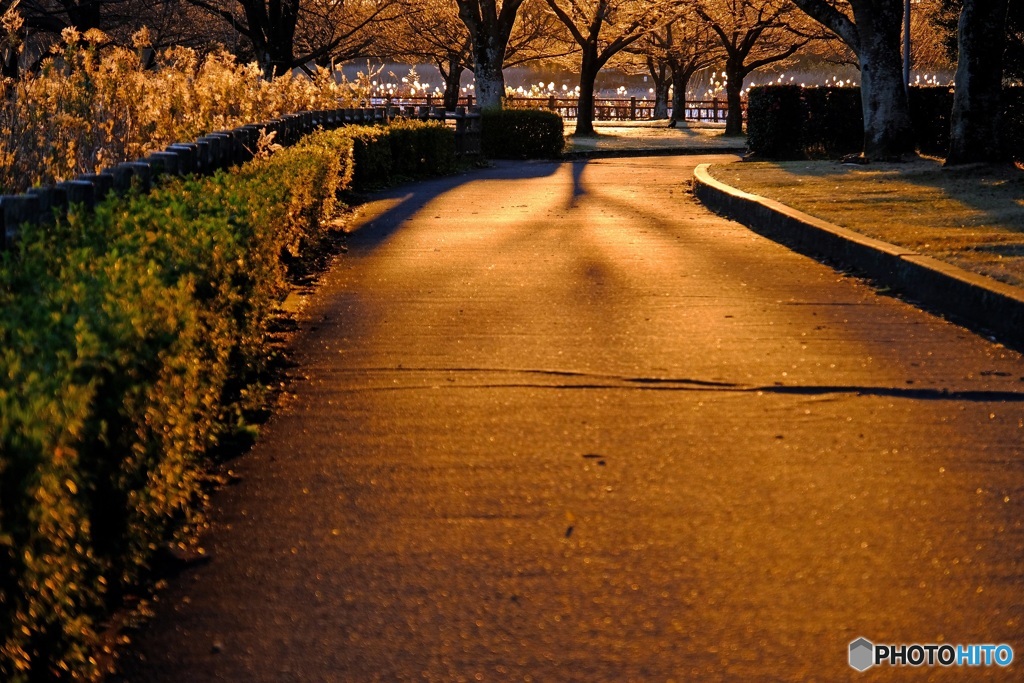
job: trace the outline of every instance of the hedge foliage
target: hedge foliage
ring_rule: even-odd
[[[370,189],[403,180],[422,178],[450,173],[456,166],[454,131],[440,122],[400,119],[391,123],[388,127],[372,126],[351,127],[347,129],[353,141],[355,174],[353,184],[357,189]]]
[[[554,112],[541,110],[523,109],[505,109],[503,110],[484,110],[482,114],[481,150],[485,157],[500,159],[542,159],[559,157],[565,145],[563,122],[561,116]]]
[[[810,88],[784,85],[755,87],[749,92],[748,133],[748,146],[753,153],[766,158],[832,158],[861,151],[863,138],[863,123],[859,88],[820,87]],[[946,87],[911,87],[909,104],[917,148],[924,154],[944,156],[948,150],[952,104],[952,90]],[[1024,87],[1004,88],[1004,141],[1016,160],[1024,160]]]
[[[781,85],[773,87],[755,87],[750,90],[748,96],[748,146],[756,154],[770,158],[785,159],[797,158],[803,155],[802,139],[803,114],[801,100],[802,89],[795,85]]]
[[[405,119],[401,119],[392,123],[387,129],[392,156],[392,173],[394,178],[422,178],[451,173],[456,167],[454,130],[438,122],[423,122]]]
[[[948,150],[950,133],[950,123],[952,108],[952,90],[944,87],[914,87],[909,90],[909,104],[916,137],[917,147],[921,153],[936,156],[944,156]],[[857,89],[859,107],[859,89]]]
[[[863,119],[859,89],[844,87],[821,87],[805,90],[803,97],[806,113],[803,119],[803,129],[802,144],[810,156],[833,158],[860,152],[863,146]]]
[[[297,145],[212,177],[169,180],[148,194],[107,199],[92,212],[75,211],[54,226],[26,227],[14,251],[0,253],[0,512],[0,681],[89,680],[99,674],[94,654],[100,620],[140,576],[171,531],[190,519],[204,495],[202,485],[209,450],[239,419],[266,361],[268,325],[287,286],[287,263],[324,235],[324,220],[337,210],[337,192],[349,186],[353,173],[353,132],[343,129],[310,135]],[[451,164],[451,149],[438,150],[444,135],[433,125],[399,123],[395,140],[421,154],[401,167],[423,172]],[[365,156],[385,155],[364,130],[354,135]],[[391,140],[384,128],[376,140]]]

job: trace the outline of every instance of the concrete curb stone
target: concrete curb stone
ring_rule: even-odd
[[[878,283],[901,293],[928,308],[952,316],[975,331],[995,333],[1002,341],[1019,348],[1024,345],[1024,290],[895,245],[871,238],[800,212],[774,200],[741,191],[715,179],[708,173],[708,164],[700,164],[694,170],[694,194],[705,206],[805,255],[827,259],[856,270]]]

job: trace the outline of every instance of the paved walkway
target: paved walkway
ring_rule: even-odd
[[[678,127],[669,128],[667,119],[650,121],[595,121],[594,125],[597,136],[577,138],[571,134],[575,129],[575,123],[571,120],[566,121],[566,154],[571,156],[594,155],[634,154],[638,151],[644,150],[654,153],[732,153],[741,154],[746,151],[746,137],[724,136],[724,122],[719,124],[689,121]]]
[[[686,193],[693,165],[708,157],[661,157],[510,165],[394,190],[367,208],[367,218],[303,315],[293,400],[273,418],[256,449],[237,463],[244,481],[219,494],[208,544],[213,560],[175,581],[126,667],[131,681],[495,681],[842,680],[848,678],[847,645],[860,635],[878,643],[1009,643],[1024,658],[1021,583],[1024,566],[1024,361],[1013,353],[711,215]],[[1019,679],[1020,661],[1007,670],[976,669],[969,676]],[[964,673],[930,669],[916,677]]]

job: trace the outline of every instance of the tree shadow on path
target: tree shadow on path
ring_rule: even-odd
[[[570,208],[575,207],[587,192],[582,183],[582,177],[588,162],[585,160],[572,161],[572,194],[569,203]]]
[[[499,162],[493,167],[427,181],[420,181],[386,190],[368,197],[367,208],[377,203],[387,206],[382,212],[369,215],[358,223],[355,229],[349,233],[348,246],[353,249],[372,250],[382,245],[409,220],[423,209],[429,203],[467,183],[492,180],[517,180],[547,177],[556,174],[565,162],[558,161],[545,162]],[[577,178],[574,167],[574,184]]]

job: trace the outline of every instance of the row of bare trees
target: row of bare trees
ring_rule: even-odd
[[[696,19],[716,36],[726,64],[728,107],[727,133],[741,133],[740,96],[745,77],[753,70],[788,58],[812,42],[837,38],[855,57],[859,70],[864,122],[864,155],[877,158],[891,158],[914,152],[915,139],[910,120],[907,86],[903,77],[902,42],[904,4],[894,0],[654,0],[646,3],[633,0],[545,0],[579,47],[581,53],[578,134],[592,134],[593,79],[610,58],[646,37],[649,45],[660,48],[649,53],[655,84],[664,79],[668,61],[658,64],[654,56],[670,41],[670,30],[678,21]],[[1007,36],[1009,0],[961,0],[957,30],[957,60],[949,164],[1001,160],[1005,152],[1000,140],[1001,91],[1003,80],[1003,60]],[[500,66],[492,60],[499,58],[503,27],[511,27],[522,0],[504,0],[499,10],[496,0],[457,0],[474,42],[478,84],[483,71],[494,84],[500,83]],[[481,103],[498,105],[501,91],[489,83]],[[682,79],[675,84],[676,93],[684,89]],[[486,7],[492,10],[490,15],[476,11]]]
[[[505,95],[504,68],[534,60],[569,60],[579,77],[579,134],[592,133],[594,87],[598,73],[612,62],[626,69],[643,69],[650,76],[663,115],[670,84],[674,93],[673,112],[683,112],[689,81],[699,70],[722,64],[729,109],[727,133],[741,134],[740,100],[745,80],[755,70],[789,59],[809,49],[859,67],[865,123],[865,154],[884,158],[912,151],[909,110],[902,74],[901,37],[904,4],[898,0],[0,0],[0,11],[15,5],[24,19],[17,36],[7,35],[2,47],[4,74],[10,76],[46,52],[47,41],[68,27],[102,30],[111,42],[125,43],[142,25],[149,27],[155,46],[182,44],[201,49],[222,45],[243,59],[257,61],[269,78],[309,64],[331,64],[359,58],[426,61],[436,64],[445,82],[445,103],[453,106],[464,71],[474,72],[477,98],[482,106],[500,106]],[[952,163],[998,157],[1002,150],[998,137],[1004,42],[1022,43],[1018,29],[1007,23],[1009,0],[913,0],[919,12],[929,7],[948,24],[955,15],[957,61]]]
[[[875,157],[894,157],[914,152],[914,137],[911,126],[908,98],[902,74],[901,35],[904,14],[902,4],[891,0],[791,0],[802,10],[840,38],[857,56],[860,71],[865,133],[864,154]],[[1007,34],[1008,0],[962,0],[957,29],[958,54],[948,164],[1003,160],[1005,152],[1000,139],[1001,94],[1003,79],[1003,60]]]
[[[725,85],[729,106],[727,133],[742,133],[741,100],[744,81],[753,70],[788,59],[810,43],[834,41],[834,35],[817,25],[788,0],[543,0],[569,39],[579,75],[579,105],[576,135],[592,134],[594,87],[598,72],[614,60],[621,66],[643,64],[655,87],[658,110],[667,114],[667,98],[670,84],[674,93],[673,112],[683,112],[689,82],[694,73],[717,63],[724,63]],[[457,0],[462,18],[471,36],[478,96],[483,106],[499,106],[504,89],[500,66],[502,40],[513,24],[516,13],[527,7],[522,0]]]

